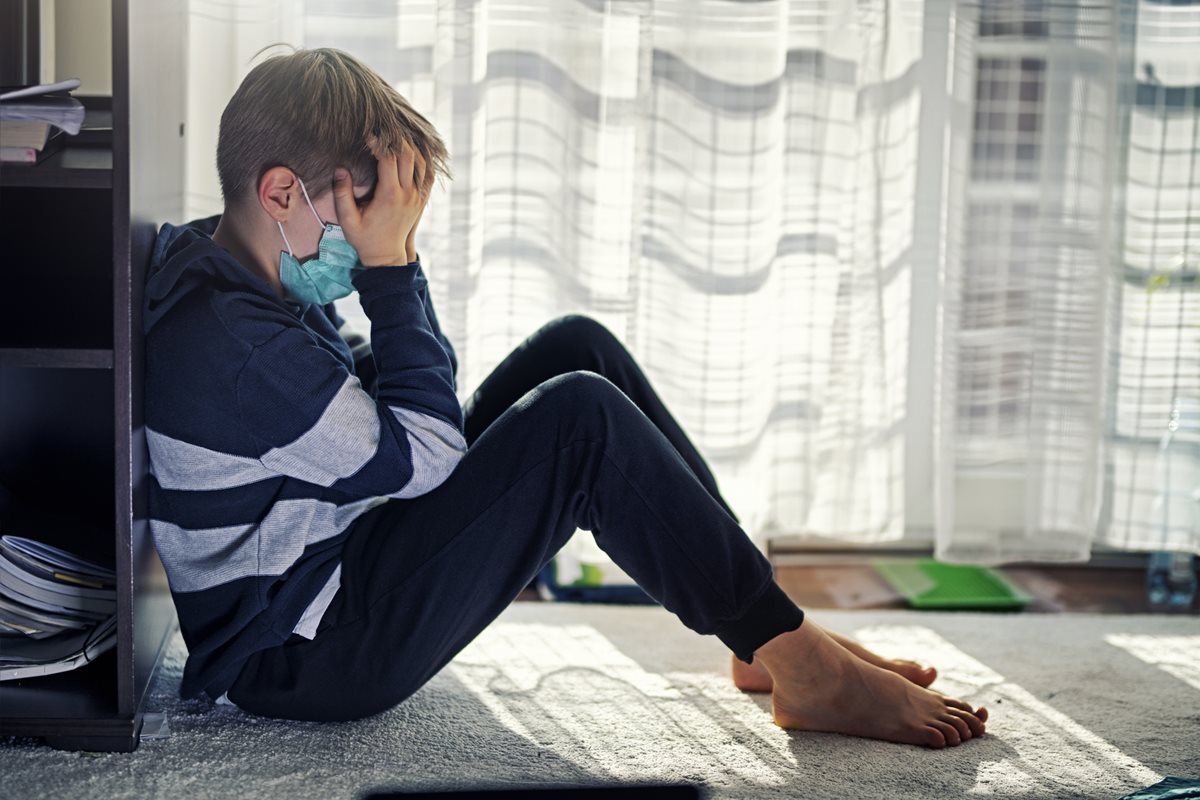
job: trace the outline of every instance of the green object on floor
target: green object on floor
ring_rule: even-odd
[[[600,566],[595,564],[580,562],[580,567],[581,577],[569,584],[574,587],[598,587],[604,585],[604,575]]]
[[[1032,598],[1010,583],[998,572],[986,567],[943,563],[933,559],[876,559],[871,562],[874,569],[916,609],[968,609],[1021,610]]]

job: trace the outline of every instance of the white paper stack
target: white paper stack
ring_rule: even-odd
[[[78,133],[85,116],[85,108],[77,98],[59,94],[79,87],[80,81],[75,78],[56,83],[25,87],[0,94],[0,120],[19,120],[43,122],[61,129],[71,135]]]
[[[69,670],[86,663],[115,644],[116,589],[114,571],[85,560],[71,553],[31,539],[6,535],[0,537],[0,681]]]
[[[79,133],[85,118],[85,108],[78,99],[61,93],[77,88],[80,84],[79,79],[70,79],[59,83],[25,87],[0,94],[0,163],[39,163],[62,146],[62,137],[57,135],[60,131],[73,136]]]

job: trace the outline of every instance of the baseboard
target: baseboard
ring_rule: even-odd
[[[768,556],[776,567],[831,565],[865,565],[872,559],[884,557],[911,558],[933,558],[934,550],[932,545],[893,543],[875,545],[863,544],[834,544],[826,540],[820,542],[790,538],[782,540],[768,540]],[[1086,562],[1017,561],[1005,563],[1003,567],[1038,568],[1116,568],[1145,569],[1148,554],[1143,552],[1110,550],[1097,548]]]

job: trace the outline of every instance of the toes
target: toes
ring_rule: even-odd
[[[956,727],[949,723],[936,720],[928,724],[941,732],[945,740],[947,746],[958,746],[961,742],[961,738]]]
[[[944,696],[942,698],[945,705],[978,716],[982,719],[986,719],[986,711],[981,707],[977,710],[967,703],[957,699]]]
[[[945,737],[939,729],[930,726],[923,729],[925,739],[924,743],[929,747],[939,749],[946,747]]]
[[[952,713],[948,710],[946,714],[940,720],[954,725],[959,734],[960,741],[967,741],[973,737],[973,733],[971,728],[968,724],[965,719]]]
[[[928,688],[936,679],[938,675],[937,671],[933,666],[925,667],[918,665],[914,665],[915,672],[912,678],[913,682],[924,688]]]
[[[891,668],[918,685],[927,688],[936,678],[938,674],[936,668],[924,666],[914,661],[903,659],[898,659],[891,662]]]
[[[975,717],[982,722],[986,722],[988,715],[986,708],[981,707],[974,709],[966,702],[952,698],[943,696],[942,699],[945,705],[953,709],[957,709]]]
[[[952,698],[943,696],[943,701],[945,705],[965,711],[969,713],[972,712],[971,706],[966,702]]]
[[[985,731],[985,726],[982,720],[973,714],[959,709],[951,708],[948,712],[962,719],[970,729],[974,736],[982,736]]]

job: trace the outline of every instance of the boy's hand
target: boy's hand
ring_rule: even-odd
[[[417,257],[415,246],[415,234],[429,196],[425,191],[425,161],[418,152],[415,156],[415,163],[414,174],[415,184],[421,192],[422,198],[419,211],[406,240],[406,252],[409,264],[415,261]]]
[[[419,184],[414,181],[415,150],[407,142],[402,145],[400,156],[390,153],[377,160],[377,182],[373,199],[363,209],[359,210],[348,170],[339,167],[335,172],[333,190],[336,214],[348,240],[356,249],[363,264],[368,267],[410,264],[407,242],[422,211],[423,199]]]

